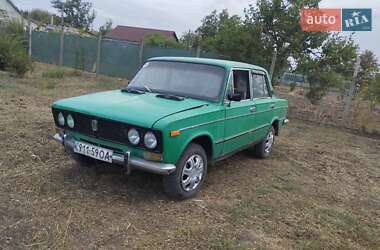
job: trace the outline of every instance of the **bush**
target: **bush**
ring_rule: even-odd
[[[80,76],[81,74],[81,72],[76,70],[72,70],[59,67],[55,68],[53,68],[48,70],[48,71],[43,73],[42,76],[45,78],[62,78],[67,77]]]
[[[0,70],[6,70],[16,74],[17,76],[22,77],[28,71],[32,69],[32,64],[30,59],[27,54],[25,33],[23,24],[19,22],[10,22],[9,24],[0,27]]]
[[[0,34],[0,69],[3,70],[9,71],[16,74],[17,76],[21,77],[32,68],[31,61],[27,54],[24,46],[22,41],[21,41],[16,37],[8,35]]]

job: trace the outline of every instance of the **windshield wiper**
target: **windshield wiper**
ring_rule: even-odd
[[[150,93],[152,93],[152,90],[146,85],[142,85],[144,88],[145,89]]]
[[[125,87],[127,88],[123,88],[122,87],[121,92],[124,92],[136,94],[145,94],[145,92],[141,90],[131,87]]]
[[[186,98],[180,96],[169,94],[160,94],[156,95],[156,97],[161,98],[172,100],[181,101],[182,101]]]

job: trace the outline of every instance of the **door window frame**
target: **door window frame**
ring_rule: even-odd
[[[269,80],[267,75],[264,71],[252,69],[250,74],[251,82],[251,90],[253,99],[265,99],[272,98],[272,92],[270,91],[269,84]],[[252,74],[261,75],[264,77],[266,89],[267,89],[268,96],[266,97],[254,97],[253,94],[253,79]]]
[[[236,101],[232,101],[228,99],[228,92],[230,85],[232,79],[233,82],[233,71],[235,70],[243,71],[247,71],[248,73],[249,78],[249,82],[250,98],[248,99],[241,100],[240,102],[252,101],[253,99],[253,93],[252,82],[253,84],[252,77],[252,69],[246,68],[245,68],[234,67],[230,69],[230,71],[226,88],[224,100],[224,103],[232,103],[232,102],[236,103]]]

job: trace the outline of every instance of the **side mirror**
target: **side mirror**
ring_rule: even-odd
[[[229,94],[228,98],[230,101],[234,101],[239,102],[242,100],[242,97],[241,93],[235,93],[233,94]]]

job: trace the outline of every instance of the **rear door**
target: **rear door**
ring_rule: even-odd
[[[253,104],[255,108],[254,121],[255,126],[255,130],[253,134],[255,141],[260,140],[265,137],[271,125],[271,123],[274,113],[275,103],[271,96],[269,89],[269,80],[265,72],[253,70],[252,72],[251,70],[252,86]]]

